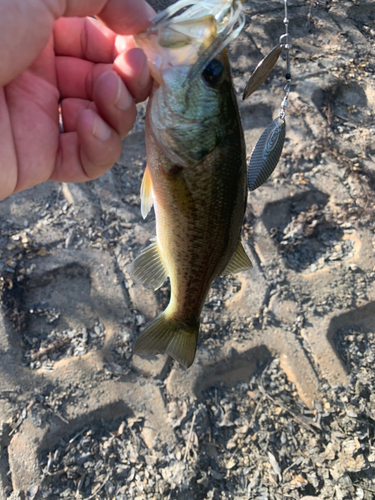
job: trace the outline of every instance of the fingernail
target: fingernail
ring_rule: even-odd
[[[96,115],[94,119],[93,127],[92,132],[95,137],[100,140],[104,142],[108,140],[111,134],[111,129],[100,117]]]
[[[128,109],[129,109],[133,102],[133,98],[132,97],[119,76],[117,76],[118,82],[118,89],[116,98],[114,104],[119,110],[124,111]]]
[[[138,82],[140,87],[143,88],[144,88],[149,84],[150,76],[150,71],[148,65],[149,64],[145,64],[143,71],[140,77]]]

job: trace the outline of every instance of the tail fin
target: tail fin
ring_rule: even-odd
[[[140,355],[168,354],[174,359],[189,368],[194,360],[199,330],[199,322],[194,325],[188,325],[174,321],[166,316],[166,311],[155,319],[153,323],[148,327],[145,330],[137,340],[134,346],[134,353]]]

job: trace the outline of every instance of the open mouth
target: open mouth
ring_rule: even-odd
[[[147,31],[136,36],[136,40],[145,51],[153,67],[151,70],[155,79],[161,83],[162,78],[161,73],[164,69],[179,65],[191,65],[185,84],[189,85],[196,76],[201,74],[208,62],[218,54],[234,39],[238,36],[245,23],[245,17],[242,11],[242,0],[180,0],[155,16],[152,24]]]

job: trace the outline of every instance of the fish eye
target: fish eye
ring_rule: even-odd
[[[215,59],[212,59],[208,64],[204,70],[202,74],[203,77],[206,82],[211,85],[214,85],[218,83],[223,73],[223,69],[224,69],[222,64],[219,60]]]

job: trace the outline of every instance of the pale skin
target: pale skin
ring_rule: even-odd
[[[143,0],[0,0],[0,200],[47,180],[66,182],[80,182],[97,178],[112,166],[121,153],[121,141],[131,129],[136,117],[136,103],[148,97],[152,84],[145,54],[134,46],[132,35],[147,28],[154,10]],[[59,131],[59,102],[61,106],[64,134]]]

